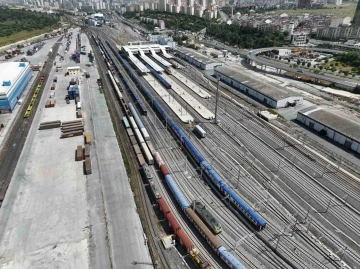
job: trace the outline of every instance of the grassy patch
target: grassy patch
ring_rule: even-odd
[[[28,39],[35,36],[47,33],[53,29],[50,28],[45,28],[41,30],[26,31],[22,31],[15,34],[11,35],[7,37],[0,37],[0,46],[3,46],[14,43],[19,41]]]
[[[351,3],[343,6],[327,5],[326,8],[318,9],[301,9],[293,10],[295,9],[283,10],[277,10],[274,12],[279,13],[285,13],[289,15],[301,15],[305,13],[312,14],[328,14],[332,15],[345,17],[348,16],[352,18],[354,16],[356,8],[356,4]]]

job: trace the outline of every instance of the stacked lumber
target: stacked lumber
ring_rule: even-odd
[[[39,130],[43,130],[47,129],[58,128],[61,126],[61,121],[59,120],[55,121],[51,121],[45,122],[40,123]]]

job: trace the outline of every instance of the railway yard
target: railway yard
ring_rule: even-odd
[[[113,14],[114,27],[87,27],[72,29],[73,34],[59,41],[45,71],[46,79],[39,87],[41,98],[35,102],[31,116],[18,124],[23,130],[14,141],[23,140],[23,148],[12,150],[9,140],[4,148],[20,160],[7,168],[8,182],[7,194],[2,197],[0,212],[0,268],[49,268],[49,263],[55,268],[324,268],[360,268],[360,171],[328,157],[283,128],[279,125],[262,120],[251,105],[222,87],[218,93],[215,83],[210,83],[203,74],[176,56],[173,52],[128,56],[120,47],[130,42],[145,39]],[[73,131],[67,138],[59,139],[59,129],[37,130],[41,122],[53,123],[58,120],[63,123],[81,120],[83,131],[79,137]],[[69,52],[85,44],[87,55],[81,55],[77,64],[69,55],[62,64],[64,70],[59,73],[53,63],[65,49],[67,40],[71,40]],[[55,108],[44,108],[52,92],[51,85],[57,75]],[[69,83],[80,88],[79,99],[70,100],[65,91]],[[75,67],[82,70],[75,74],[67,74],[64,69]],[[81,159],[83,146],[89,159],[79,162],[73,159]],[[139,63],[145,65],[149,73],[137,70]],[[90,53],[95,59],[89,65]],[[171,239],[166,245],[165,238],[170,235]],[[84,136],[88,131],[92,134],[91,138]],[[169,68],[165,64],[177,62]]]

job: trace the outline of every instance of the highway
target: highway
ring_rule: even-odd
[[[298,73],[298,68],[293,68],[286,64],[279,61],[272,60],[262,57],[256,56],[261,52],[269,51],[275,49],[293,49],[293,47],[274,47],[258,49],[248,50],[234,48],[220,43],[219,42],[195,41],[199,44],[203,44],[206,46],[214,47],[223,50],[225,49],[233,53],[234,52],[238,54],[242,57],[245,57],[250,60],[255,62],[260,65],[268,66],[290,72]],[[306,75],[317,79],[324,80],[338,84],[342,84],[346,87],[353,88],[360,83],[359,82],[350,78],[345,78],[332,75],[331,74],[321,75],[310,72],[303,68],[303,73],[300,75]],[[327,53],[332,53],[337,54],[343,51],[332,49],[314,48],[308,48],[309,51],[321,51]]]

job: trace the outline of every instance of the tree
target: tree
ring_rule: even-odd
[[[319,66],[319,69],[322,70],[323,70],[323,66]]]
[[[302,66],[305,66],[306,63],[304,62],[302,62]]]
[[[324,62],[327,63],[330,61],[327,59],[326,58]]]
[[[290,59],[287,60],[289,64],[291,61]]]
[[[356,94],[360,94],[360,85],[359,84],[354,88],[353,92]]]
[[[311,62],[308,62],[307,65],[308,68],[312,67],[311,66]]]
[[[298,58],[297,63],[297,65],[300,65],[301,62]]]

